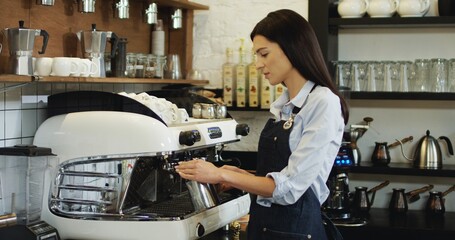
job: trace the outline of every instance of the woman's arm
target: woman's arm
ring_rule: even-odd
[[[244,170],[232,166],[219,168],[209,162],[201,160],[192,160],[188,161],[180,162],[176,169],[179,174],[183,178],[200,182],[214,184],[222,183],[244,191],[266,197],[271,197],[275,187],[275,183],[272,177],[261,177],[255,176]]]

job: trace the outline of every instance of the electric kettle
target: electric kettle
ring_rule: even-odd
[[[414,167],[430,169],[437,169],[442,168],[442,163],[443,157],[441,149],[438,140],[445,140],[447,144],[449,154],[454,156],[453,147],[450,140],[446,136],[441,136],[437,139],[431,136],[428,129],[425,136],[420,139],[415,150],[413,159],[409,158],[404,154],[402,145],[401,141],[400,143],[403,156],[408,160],[413,161]]]

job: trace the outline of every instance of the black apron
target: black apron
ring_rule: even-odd
[[[247,230],[247,235],[249,240],[300,240],[307,239],[328,240],[321,213],[320,204],[312,189],[309,188],[296,203],[289,205],[283,205],[273,204],[269,207],[265,207],[256,203],[257,196],[252,194],[250,210],[250,218]],[[278,172],[288,165],[288,161],[291,154],[289,146],[289,136],[293,126],[289,126],[289,121],[282,120],[277,122],[273,119],[269,119],[261,133],[259,141],[256,176],[264,176],[270,172]],[[324,219],[328,226],[334,228],[333,224],[328,219]],[[301,109],[295,107],[292,112],[295,114]],[[338,232],[336,228],[329,230]]]

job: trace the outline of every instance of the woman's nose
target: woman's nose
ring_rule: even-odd
[[[263,68],[264,66],[264,65],[260,60],[256,60],[255,65],[257,70],[259,70]]]

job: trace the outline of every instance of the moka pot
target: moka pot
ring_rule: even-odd
[[[35,37],[39,36],[43,36],[43,43],[41,51],[37,52],[40,54],[44,54],[46,49],[49,37],[48,33],[44,30],[38,29],[30,29],[24,28],[24,21],[20,20],[18,28],[8,28],[4,30],[5,35],[8,42],[9,54],[10,54],[9,61],[9,68],[8,72],[13,74],[22,75],[33,75],[33,69],[32,58],[34,47]]]

